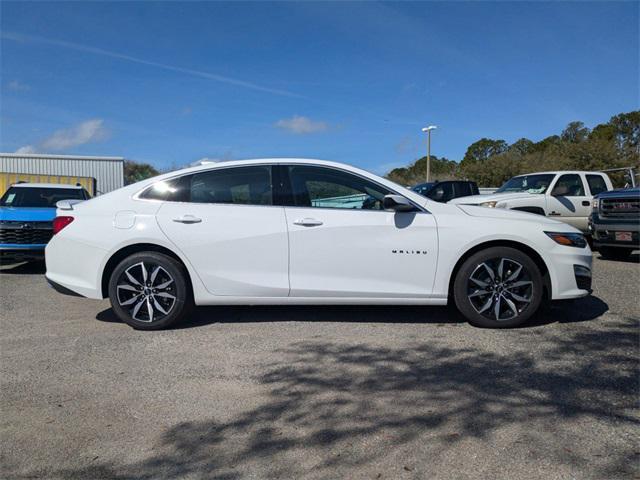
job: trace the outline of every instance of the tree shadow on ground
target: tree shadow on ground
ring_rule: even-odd
[[[542,454],[544,468],[569,468],[568,478],[620,478],[632,476],[638,460],[636,444],[612,432],[608,438],[599,438],[591,426],[606,424],[612,431],[637,429],[638,359],[638,320],[628,319],[607,330],[585,324],[580,330],[542,329],[542,336],[528,329],[508,332],[522,339],[522,348],[502,350],[468,346],[444,347],[436,340],[398,347],[313,340],[295,343],[277,352],[278,361],[266,366],[266,372],[255,379],[266,390],[256,407],[221,421],[221,416],[174,425],[163,433],[150,457],[136,463],[106,463],[55,473],[63,478],[166,479],[182,477],[234,479],[250,474],[254,478],[334,478],[359,477],[372,465],[389,465],[400,457],[415,463],[404,470],[414,472],[413,478],[434,478],[433,468],[456,451],[458,466],[468,457],[469,441],[491,446],[499,431],[516,430],[516,436],[504,446],[508,454],[495,459],[497,471],[508,464],[534,462],[533,473]]]

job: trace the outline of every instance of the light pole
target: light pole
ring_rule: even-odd
[[[437,128],[437,126],[435,125],[430,125],[430,126],[422,128],[422,132],[427,132],[428,135],[427,146],[428,153],[427,158],[427,163],[426,182],[430,182],[430,155],[431,135],[431,131]]]

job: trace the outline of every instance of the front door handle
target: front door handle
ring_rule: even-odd
[[[319,220],[311,218],[302,218],[304,219],[299,219],[294,221],[293,224],[308,227],[319,226],[323,224],[323,222]]]
[[[175,222],[186,224],[193,224],[202,222],[202,219],[189,214],[184,215],[180,217],[172,219]]]
[[[590,202],[588,201],[582,201],[582,206],[590,206]]]

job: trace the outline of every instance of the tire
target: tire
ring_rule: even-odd
[[[457,308],[471,325],[487,328],[509,328],[522,325],[534,315],[539,308],[543,297],[543,280],[539,268],[529,256],[517,249],[506,247],[493,247],[475,253],[464,262],[457,273],[454,282],[454,298]]]
[[[625,247],[611,247],[603,246],[598,248],[599,253],[604,259],[623,260],[627,259],[631,254],[633,250],[629,248]]]
[[[109,297],[113,310],[120,319],[135,329],[142,330],[154,330],[163,329],[183,320],[190,314],[194,306],[192,290],[188,278],[188,273],[183,265],[174,259],[164,254],[156,252],[139,252],[131,255],[120,262],[112,272],[109,282]]]

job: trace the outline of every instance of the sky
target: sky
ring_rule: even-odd
[[[514,141],[524,136],[535,141],[560,132],[570,121],[580,120],[590,127],[609,120],[613,114],[639,109],[640,2],[294,2],[273,3],[171,2],[1,2],[0,7],[0,151],[120,156],[166,169],[182,166],[202,158],[235,159],[269,157],[305,157],[343,161],[381,174],[426,155],[426,139],[420,128],[434,123],[439,128],[432,133],[432,154],[460,161],[468,145],[483,137]]]

